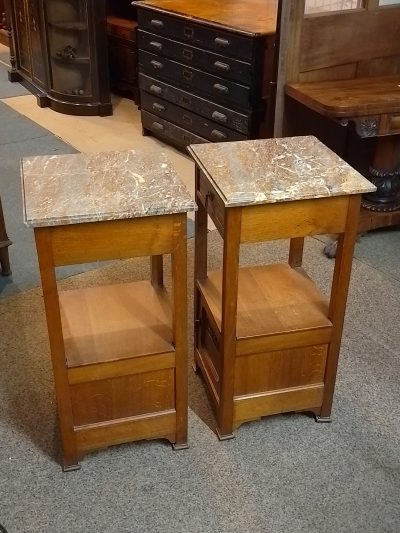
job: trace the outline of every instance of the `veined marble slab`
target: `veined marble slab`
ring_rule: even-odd
[[[232,206],[293,201],[305,199],[375,192],[376,187],[313,136],[294,137],[194,145],[189,146],[189,150],[195,161],[211,181],[226,206]]]
[[[122,219],[186,212],[196,210],[196,204],[172,167],[164,153],[145,153],[131,150],[124,152],[109,152],[93,154],[80,154],[30,157],[22,160],[21,166],[25,224],[34,227],[72,224],[99,221]]]

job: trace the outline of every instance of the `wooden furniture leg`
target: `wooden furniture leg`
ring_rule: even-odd
[[[4,218],[1,201],[0,197],[0,257],[1,275],[6,276],[11,275],[11,273],[8,248],[12,243],[8,237],[6,230]]]
[[[173,334],[175,350],[175,398],[176,420],[176,440],[172,445],[175,450],[188,448],[188,437],[187,433],[188,419],[188,385],[187,362],[187,271],[186,263],[187,251],[187,237],[186,239],[187,226],[186,213],[178,216],[181,220],[177,237],[177,244],[172,254],[173,310]]]
[[[54,375],[59,424],[62,444],[62,467],[63,471],[79,470],[80,468],[74,431],[74,425],[69,383],[66,370],[66,360],[59,302],[51,240],[51,228],[34,228],[42,286],[50,348],[52,355],[52,363]]]
[[[237,305],[241,224],[241,208],[226,209],[225,218],[225,224],[222,283],[222,314],[220,355],[221,353],[221,385],[220,408],[218,415],[218,424],[217,433],[220,440],[227,440],[233,438],[233,408],[236,343]]]
[[[345,233],[341,233],[339,237],[331,291],[331,296],[328,316],[332,323],[333,327],[331,341],[329,345],[324,382],[325,382],[324,393],[320,414],[315,417],[318,422],[331,422],[330,418],[337,371],[341,340],[349,285],[352,265],[353,253],[357,234],[358,220],[358,215],[360,208],[360,195],[350,197],[346,224]]]

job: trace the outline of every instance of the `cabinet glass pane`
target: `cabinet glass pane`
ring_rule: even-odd
[[[362,0],[306,0],[305,12],[310,13],[332,11],[338,11],[350,9],[354,9],[362,7]]]
[[[90,49],[88,33],[88,13],[86,0],[45,0],[46,21],[51,68],[51,85],[53,90],[63,94],[87,97],[92,95],[90,64]]]

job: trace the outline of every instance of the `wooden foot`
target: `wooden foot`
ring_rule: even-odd
[[[317,415],[315,417],[315,421],[318,423],[330,423],[332,422],[332,418],[329,416],[325,417]]]
[[[67,464],[69,465],[63,464],[62,467],[63,472],[67,472],[76,471],[81,469],[81,465],[78,463],[76,464]]]
[[[142,136],[150,136],[151,134],[151,132],[147,129],[143,127],[142,128]]]
[[[229,433],[225,434],[220,433],[220,432],[219,428],[216,428],[216,433],[220,441],[224,441],[233,439],[235,437],[233,433]]]
[[[184,449],[188,449],[189,447],[188,443],[172,443],[172,447],[174,451],[182,450]]]

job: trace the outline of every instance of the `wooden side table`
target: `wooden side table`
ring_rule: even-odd
[[[63,452],[63,470],[77,469],[79,457],[89,451],[111,445],[141,439],[166,438],[177,448],[187,447],[186,244],[186,212],[195,208],[195,204],[163,155],[144,155],[132,151],[87,155],[83,154],[32,158],[23,160],[23,172],[25,223],[34,227],[41,277],[55,383]],[[151,255],[151,281],[60,291],[56,284],[55,267],[99,260],[120,259]],[[163,284],[162,254],[171,254],[173,286],[172,294],[168,293]]]
[[[400,92],[400,74],[388,76],[374,76],[363,78],[287,84],[286,89],[287,95],[306,107],[345,126],[352,124],[360,138],[377,138],[369,172],[369,179],[377,188],[376,192],[363,198],[359,227],[360,232],[393,225],[400,223]]]
[[[291,411],[312,411],[319,421],[330,421],[331,410],[359,210],[361,194],[375,190],[373,185],[312,136],[291,138],[262,140],[190,146],[190,151],[196,162],[196,196],[198,207],[196,215],[195,290],[195,366],[200,368],[217,412],[217,432],[220,440],[232,438],[234,429],[243,423],[267,415]],[[305,236],[334,232],[340,234],[330,300],[326,301],[302,267],[303,242]],[[239,252],[241,243],[251,243],[291,238],[288,264],[276,264],[246,268],[239,268]],[[211,217],[224,241],[222,270],[207,273],[207,214]]]

